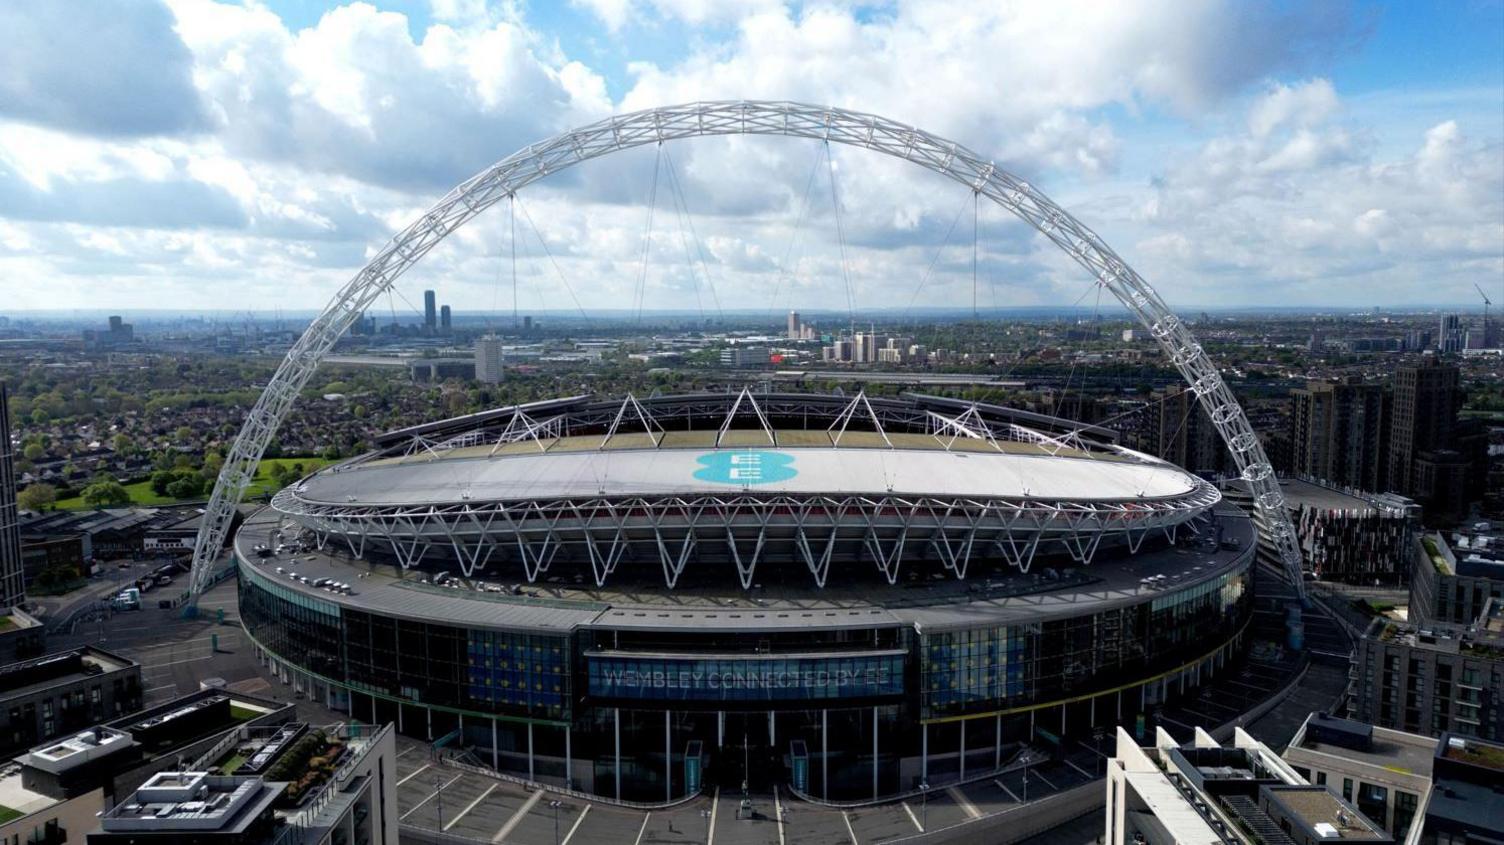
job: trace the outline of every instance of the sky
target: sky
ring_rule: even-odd
[[[393,236],[464,179],[527,145],[619,113],[709,99],[785,99],[875,113],[960,143],[1044,192],[1093,229],[1176,307],[1307,306],[1361,309],[1478,305],[1477,285],[1504,302],[1504,0],[1399,3],[1212,0],[782,3],[777,0],[379,0],[338,5],[307,0],[9,0],[0,10],[0,314],[42,309],[199,309],[222,312],[319,309]],[[569,310],[842,310],[1031,306],[1096,305],[1094,282],[1037,232],[965,189],[917,166],[868,151],[796,138],[698,138],[606,156],[548,176],[453,232],[405,275],[379,308],[409,316],[428,287],[460,311]]]

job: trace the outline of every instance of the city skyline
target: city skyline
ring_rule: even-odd
[[[259,304],[274,296],[291,308],[314,308],[376,248],[454,182],[523,145],[612,113],[706,97],[782,97],[872,111],[948,135],[1037,183],[1095,227],[1180,308],[1279,302],[1328,306],[1469,307],[1504,274],[1504,169],[1499,162],[1504,67],[1497,46],[1504,10],[1489,3],[1431,11],[1355,4],[1297,18],[1266,8],[1210,5],[1170,22],[1153,9],[1081,17],[1068,9],[1008,8],[986,14],[920,5],[872,9],[583,3],[563,8],[401,3],[336,7],[319,16],[295,2],[248,8],[186,1],[132,6],[120,17],[135,50],[127,54],[43,7],[5,12],[16,30],[77,50],[12,51],[9,87],[0,96],[0,208],[0,261],[19,309],[89,305],[124,311],[169,297],[186,305]],[[525,191],[518,221],[518,293],[525,311],[567,310],[559,275],[596,303],[641,302],[659,308],[704,295],[708,274],[721,307],[838,308],[842,265],[825,179],[838,183],[857,310],[923,299],[964,308],[973,293],[965,191],[933,190],[932,177],[854,150],[837,150],[823,174],[813,144],[738,138],[668,144],[706,261],[697,269],[677,258],[680,232],[662,195],[652,261],[640,272],[644,223],[655,170],[651,153],[625,154],[612,174],[592,166]],[[978,305],[1068,305],[1091,284],[995,208],[979,213]],[[445,287],[456,311],[497,310],[511,297],[506,208],[479,218],[401,286],[410,300],[424,287]],[[933,98],[914,58],[942,77],[960,80],[951,98]],[[109,77],[154,81],[103,104]]]

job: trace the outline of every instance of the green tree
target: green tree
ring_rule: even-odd
[[[28,460],[34,462],[41,460],[46,456],[46,450],[39,442],[33,442],[26,445],[23,450],[23,456]]]
[[[93,482],[83,489],[81,496],[85,504],[95,508],[128,504],[130,499],[129,493],[123,486],[113,479],[106,479]]]
[[[190,499],[201,495],[203,488],[203,481],[195,475],[188,474],[180,476],[167,487],[167,494],[176,499]]]
[[[37,512],[49,511],[57,499],[56,488],[49,484],[43,483],[33,483],[19,493],[17,499],[18,504],[21,509]]]
[[[191,428],[187,426],[179,426],[174,433],[174,437],[178,444],[184,444],[193,439],[193,432]]]
[[[126,453],[132,451],[134,445],[132,439],[127,435],[123,433],[117,433],[112,440],[112,444],[113,450],[117,453]]]
[[[150,480],[150,486],[153,492],[159,496],[168,496],[168,487],[176,480],[177,476],[172,472],[164,470],[160,470],[153,473]]]

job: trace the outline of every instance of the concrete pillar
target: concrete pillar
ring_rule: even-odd
[[[828,711],[822,708],[821,715],[821,754],[822,776],[822,798],[828,798]]]
[[[532,722],[528,722],[527,733],[528,761],[528,780],[535,780],[534,765],[534,735],[533,737],[534,726]]]
[[[493,767],[499,771],[499,756],[498,727],[497,720],[493,718],[491,723],[493,761]]]
[[[614,743],[615,749],[614,764],[615,786],[615,796],[617,800],[621,800],[621,752],[620,729],[620,713],[619,708],[613,708],[614,718]]]
[[[874,800],[878,799],[879,791],[879,735],[878,730],[879,716],[878,707],[874,706],[872,710],[872,718],[873,722],[872,731],[872,753],[873,757],[872,768],[873,796]]]
[[[665,709],[665,791],[665,801],[671,801],[673,797],[672,788],[672,763],[671,744],[672,740],[671,727],[671,712]]]
[[[565,787],[572,789],[572,722],[565,725],[565,753],[566,757],[565,764]]]
[[[967,720],[963,719],[960,723],[960,731],[958,765],[958,780],[965,780],[966,753],[967,749],[966,740],[966,736]]]
[[[1002,721],[1001,712],[995,715],[995,743],[994,770],[1001,768],[1001,719]]]
[[[921,723],[921,781],[928,782],[928,723]]]

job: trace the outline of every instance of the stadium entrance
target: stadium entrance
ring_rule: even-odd
[[[784,781],[785,764],[780,753],[768,744],[769,718],[766,712],[729,713],[724,713],[724,727],[722,742],[713,759],[711,777],[713,782],[726,792],[738,792],[744,788],[753,791],[765,791]]]

